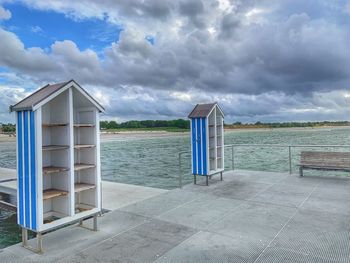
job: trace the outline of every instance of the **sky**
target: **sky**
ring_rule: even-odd
[[[149,0],[83,0],[77,1],[55,0],[32,0],[12,1],[0,0],[0,122],[14,122],[14,114],[8,113],[8,107],[44,85],[74,79],[94,96],[107,109],[102,119],[118,121],[152,119],[170,119],[185,118],[196,104],[217,101],[225,113],[225,122],[273,122],[339,120],[350,120],[350,1],[340,0]]]

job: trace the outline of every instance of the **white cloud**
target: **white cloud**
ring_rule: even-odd
[[[31,26],[30,30],[32,31],[30,32],[37,33],[43,33],[43,31],[41,27],[39,26]]]
[[[10,19],[12,15],[10,11],[5,9],[5,8],[0,5],[0,20],[6,20]]]

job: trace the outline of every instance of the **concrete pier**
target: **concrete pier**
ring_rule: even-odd
[[[350,179],[345,178],[307,177],[278,173],[236,171],[224,173],[224,181],[212,180],[209,186],[188,185],[183,188],[170,191],[119,208],[103,215],[99,220],[99,232],[92,232],[77,225],[67,227],[44,235],[44,255],[38,255],[24,249],[18,244],[0,251],[0,262],[156,262],[349,262],[350,256]]]

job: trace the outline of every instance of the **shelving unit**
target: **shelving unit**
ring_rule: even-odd
[[[37,239],[41,239],[41,233],[48,231],[59,226],[92,216],[96,219],[96,215],[101,211],[100,166],[99,113],[104,111],[103,107],[99,104],[73,80],[61,84],[47,85],[15,105],[10,107],[12,111],[16,111],[17,129],[18,212],[18,223],[24,231],[31,230],[39,234]]]
[[[215,174],[220,173],[222,179],[222,173],[224,170],[224,135],[223,124],[224,114],[217,103],[212,103],[210,104],[198,104],[189,115],[191,122],[191,130],[192,170],[196,184],[196,175],[207,176],[206,181],[208,186],[208,177]]]

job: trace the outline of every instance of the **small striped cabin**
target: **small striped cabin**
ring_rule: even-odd
[[[101,211],[100,170],[99,113],[104,111],[103,107],[74,80],[71,80],[63,83],[47,85],[38,90],[15,105],[9,108],[16,113],[17,163],[18,184],[17,197],[17,222],[24,229],[40,233],[82,218],[96,214]]]
[[[197,104],[188,117],[190,118],[191,124],[191,150],[192,154],[191,158],[192,168],[192,174],[206,176],[215,174],[224,171],[224,134],[223,125],[224,115],[221,109],[217,103],[211,103],[207,104]]]

